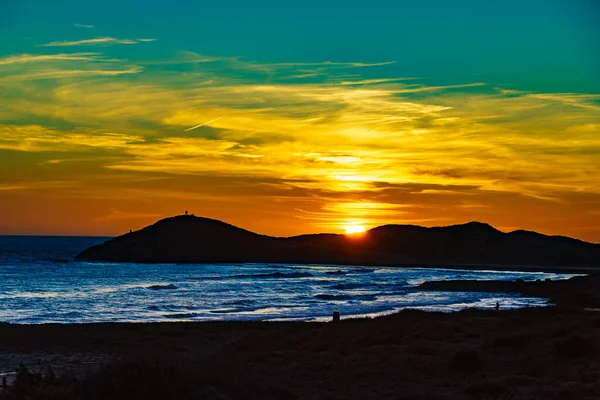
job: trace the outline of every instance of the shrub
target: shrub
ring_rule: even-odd
[[[506,400],[515,398],[515,395],[508,382],[500,377],[495,379],[487,379],[473,384],[466,389],[466,392],[469,397],[473,399],[486,399],[493,400],[491,399]]]
[[[565,337],[559,339],[554,342],[553,346],[556,356],[560,358],[570,359],[593,355],[597,349],[595,341],[588,337],[577,335],[573,335]]]
[[[63,374],[58,377],[51,373],[33,373],[22,367],[17,375],[14,385],[5,393],[0,395],[0,400],[97,400],[104,399],[119,400],[142,399],[146,400],[191,399],[230,400],[239,399],[290,399],[295,397],[286,390],[269,382],[257,381],[251,371],[236,371],[225,365],[194,365],[176,360],[135,360],[114,362],[92,371],[80,378]]]
[[[451,357],[449,361],[448,366],[451,372],[470,373],[475,373],[479,371],[484,367],[484,363],[478,351],[471,349],[464,349],[457,352]]]

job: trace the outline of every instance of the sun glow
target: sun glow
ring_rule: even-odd
[[[364,233],[365,231],[365,227],[360,225],[347,225],[349,226],[345,226],[345,233],[348,235],[360,233]]]

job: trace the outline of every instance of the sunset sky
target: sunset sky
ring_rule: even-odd
[[[435,226],[478,220],[504,230],[525,229],[600,242],[600,5],[596,0],[416,1],[159,1],[3,0],[0,9],[0,234],[116,235],[185,211],[221,220],[261,233],[283,236],[314,232],[344,232],[348,226],[373,227],[391,222]]]

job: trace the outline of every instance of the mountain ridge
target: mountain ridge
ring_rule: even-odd
[[[440,266],[463,265],[554,266],[600,268],[600,245],[562,236],[550,236],[531,231],[519,230],[505,233],[486,223],[474,221],[448,226],[426,227],[415,225],[388,224],[373,228],[362,234],[350,235],[329,233],[300,235],[288,237],[274,237],[257,233],[214,219],[189,215],[179,215],[160,220],[140,230],[122,235],[90,248],[78,255],[79,259],[94,261],[161,263],[229,263],[258,262],[328,264],[405,265],[436,265]]]

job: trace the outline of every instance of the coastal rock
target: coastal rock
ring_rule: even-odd
[[[558,307],[567,308],[595,308],[600,307],[600,294],[597,289],[600,285],[600,276],[595,274],[588,276],[577,276],[566,280],[524,281],[520,279],[513,281],[481,280],[457,280],[427,281],[418,286],[418,290],[456,292],[483,292],[516,293],[526,296],[537,297],[545,297]]]

